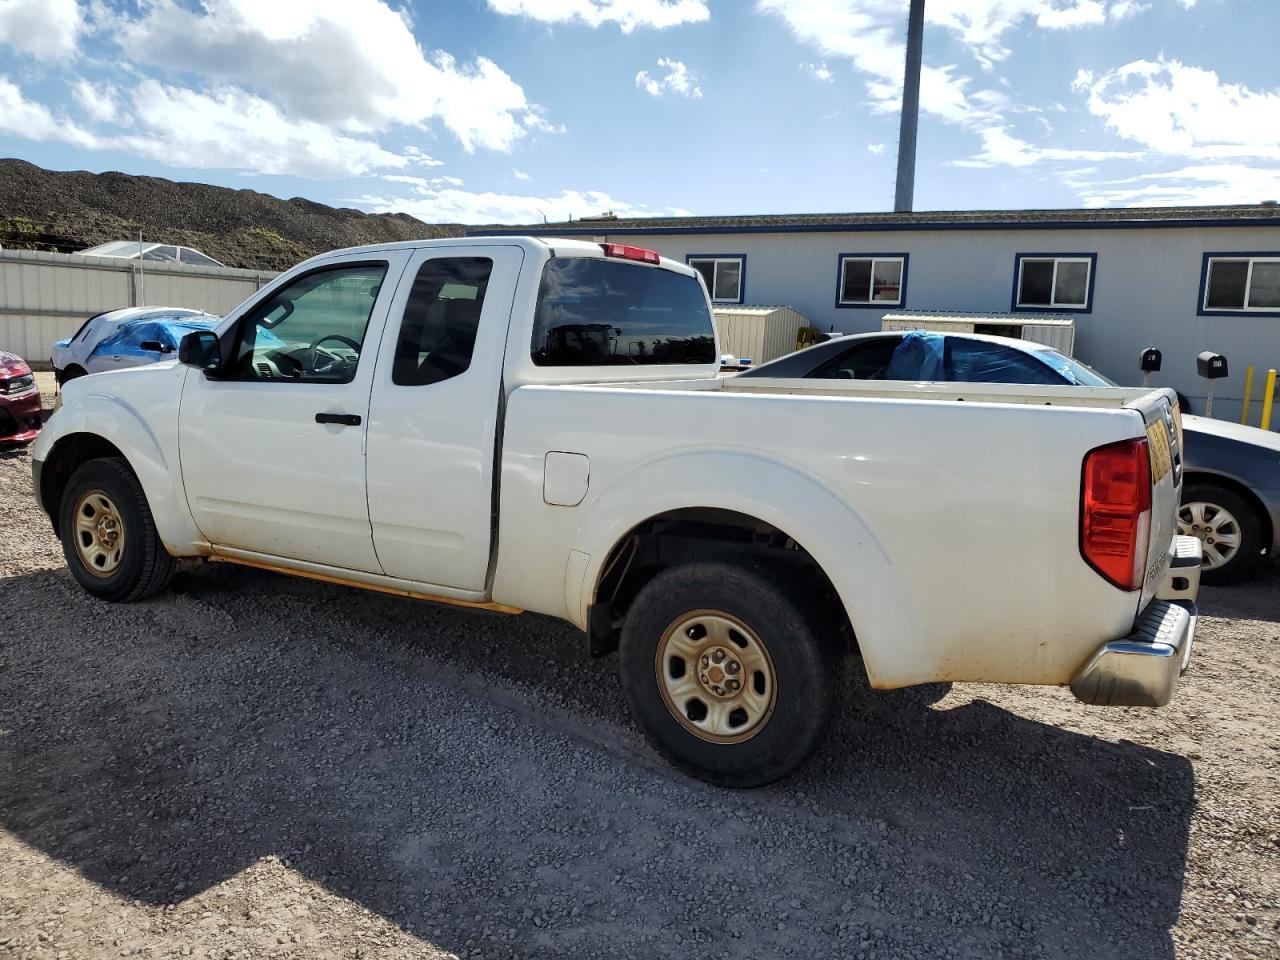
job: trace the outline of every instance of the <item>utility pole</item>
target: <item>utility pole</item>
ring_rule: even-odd
[[[925,0],[911,0],[908,23],[904,82],[902,97],[902,105],[894,212],[910,212],[913,208],[913,201],[923,35]]]

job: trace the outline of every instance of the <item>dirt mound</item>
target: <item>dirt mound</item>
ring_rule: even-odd
[[[119,173],[56,172],[16,159],[0,159],[0,246],[71,253],[105,241],[134,238],[141,228],[147,241],[190,245],[232,267],[281,270],[324,250],[364,244],[461,235],[468,228],[455,224],[427,224],[405,214],[368,214],[355,209],[330,207],[302,198],[284,200],[253,191]]]

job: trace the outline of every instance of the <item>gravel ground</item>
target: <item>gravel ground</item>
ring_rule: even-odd
[[[0,957],[764,957],[1041,958],[1280,957],[1280,569],[1238,589],[1205,589],[1196,660],[1173,705],[1161,711],[1084,708],[1064,690],[958,685],[936,704],[917,692],[878,693],[855,688],[817,759],[781,786],[728,793],[681,777],[656,759],[626,717],[612,659],[589,661],[575,631],[549,619],[468,613],[228,566],[192,565],[179,572],[170,593],[134,606],[94,602],[71,581],[46,521],[32,500],[26,452],[0,454],[0,914]]]

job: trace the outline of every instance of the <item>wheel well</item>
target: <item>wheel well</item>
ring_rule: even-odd
[[[587,620],[591,655],[599,656],[616,650],[625,615],[642,588],[660,571],[681,563],[710,560],[764,564],[792,577],[809,595],[805,606],[817,606],[824,628],[837,631],[851,650],[856,642],[841,600],[826,573],[802,546],[776,526],[744,514],[718,508],[689,508],[658,514],[632,528],[612,549],[597,580]]]
[[[1185,473],[1183,479],[1184,492],[1188,485],[1195,484],[1220,487],[1237,495],[1249,505],[1259,522],[1262,532],[1262,545],[1265,552],[1270,556],[1275,533],[1270,514],[1261,500],[1254,491],[1247,486],[1231,478],[1216,474],[1202,473]]]
[[[40,498],[42,506],[51,519],[55,533],[59,533],[59,518],[62,495],[72,475],[79,466],[90,460],[106,457],[124,457],[120,450],[104,438],[90,433],[76,433],[65,436],[57,442],[44,462],[40,477]]]

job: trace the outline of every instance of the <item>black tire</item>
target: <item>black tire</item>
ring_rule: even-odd
[[[123,458],[102,458],[86,462],[75,470],[63,494],[59,509],[59,530],[65,559],[73,576],[85,590],[97,597],[114,602],[133,602],[153,595],[168,585],[176,564],[159,539],[148,503],[136,477]],[[109,572],[95,571],[82,555],[77,539],[85,535],[77,526],[77,510],[95,490],[115,506],[115,514],[107,514],[112,523],[124,531],[117,559],[107,559],[115,565]]]
[[[659,573],[639,592],[626,616],[620,640],[620,672],[624,692],[636,721],[652,746],[675,767],[697,778],[725,787],[754,787],[777,781],[796,769],[814,749],[826,727],[843,679],[843,660],[834,631],[820,629],[819,603],[801,581],[769,568],[717,562],[695,562],[671,568]],[[760,639],[776,681],[772,708],[744,739],[733,742],[714,742],[690,731],[667,702],[658,671],[658,647],[683,618],[712,610],[739,621]]]
[[[81,367],[73,364],[68,366],[62,373],[59,382],[64,383],[87,375],[87,371]]]
[[[1241,539],[1239,548],[1232,558],[1217,568],[1202,566],[1201,579],[1203,583],[1220,585],[1239,582],[1250,575],[1261,558],[1262,542],[1262,523],[1253,507],[1235,492],[1214,483],[1187,483],[1183,490],[1182,504],[1206,503],[1226,511],[1236,519]],[[1180,530],[1191,535],[1197,532],[1186,528],[1187,515],[1180,511]]]

